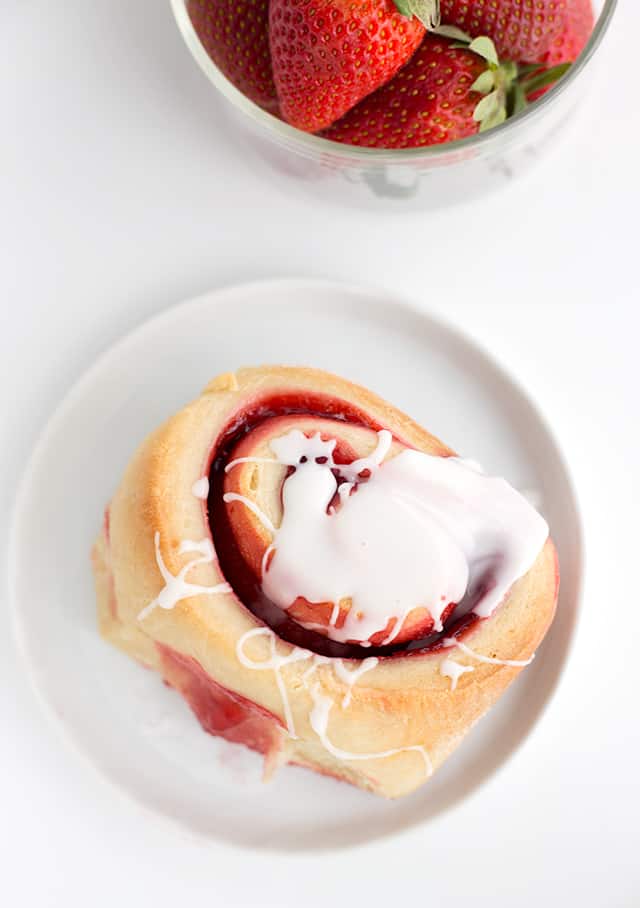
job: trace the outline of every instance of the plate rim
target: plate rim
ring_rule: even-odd
[[[442,809],[438,816],[446,814],[483,788],[506,767],[531,736],[556,695],[574,653],[578,624],[582,617],[585,573],[585,544],[584,523],[575,486],[566,457],[547,418],[535,398],[483,343],[411,296],[390,290],[383,286],[305,277],[285,277],[226,283],[166,307],[140,322],[102,350],[91,365],[80,374],[64,394],[38,434],[18,482],[8,522],[7,568],[9,623],[20,665],[27,675],[29,686],[55,734],[67,750],[91,768],[92,774],[112,791],[116,790],[124,802],[134,806],[154,820],[160,820],[197,842],[241,852],[297,855],[344,852],[378,845],[389,839],[415,835],[435,818],[425,817],[387,834],[347,844],[308,846],[298,851],[271,848],[210,835],[189,825],[184,819],[149,803],[118,778],[107,773],[46,696],[34,667],[25,626],[20,614],[18,598],[18,538],[22,537],[21,528],[26,519],[26,502],[31,484],[52,436],[108,360],[139,340],[145,333],[177,318],[186,311],[201,308],[227,295],[249,295],[262,305],[262,299],[279,290],[346,294],[385,303],[388,309],[400,309],[469,348],[483,365],[506,381],[519,400],[527,405],[535,416],[555,457],[573,507],[575,523],[575,603],[562,659],[544,699],[538,706],[526,730],[492,770],[476,784],[471,792]]]

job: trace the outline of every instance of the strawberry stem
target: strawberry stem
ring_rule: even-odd
[[[479,131],[483,132],[503,123],[506,119],[524,110],[528,105],[529,96],[554,83],[565,75],[571,64],[563,63],[545,70],[538,64],[517,64],[511,61],[500,62],[493,40],[486,36],[479,36],[474,39],[455,26],[442,25],[434,29],[435,34],[451,40],[450,47],[469,50],[486,61],[486,69],[481,72],[470,87],[471,91],[482,95],[474,110],[473,117],[479,124]],[[401,10],[401,4],[412,4],[418,0],[394,0]]]
[[[516,81],[513,86],[509,100],[509,116],[513,116],[526,108],[528,104],[525,92],[520,82]]]
[[[471,86],[471,90],[483,96],[476,106],[473,114],[474,118],[479,124],[479,131],[483,132],[503,123],[506,119],[524,110],[528,105],[530,96],[554,83],[565,75],[571,64],[563,63],[545,70],[541,69],[539,64],[529,65],[518,65],[512,61],[503,62],[499,61],[494,44],[488,37],[480,36],[469,42],[453,43],[452,47],[465,47],[484,59],[488,67],[479,75]]]

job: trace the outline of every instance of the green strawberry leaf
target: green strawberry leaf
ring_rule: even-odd
[[[479,132],[483,132],[496,126],[502,123],[507,119],[506,96],[504,85],[498,83],[498,87],[480,100],[476,106],[473,115],[474,120],[480,124]]]
[[[512,116],[522,111],[527,107],[527,101],[525,92],[522,85],[518,82],[515,82],[512,87],[510,101],[510,110],[509,115]]]
[[[481,124],[486,120],[495,116],[500,107],[501,102],[499,90],[494,90],[479,101],[474,110],[473,119]]]
[[[515,62],[507,61],[507,62],[500,64],[499,70],[501,75],[502,83],[507,86],[511,84],[519,75],[519,66]]]
[[[432,30],[436,28],[440,25],[440,0],[394,0],[395,5],[400,13],[408,18],[415,16],[427,29]]]
[[[474,108],[473,117],[479,125],[479,131],[483,132],[501,124],[509,117],[521,112],[528,105],[528,96],[554,83],[565,75],[571,64],[564,63],[543,71],[539,64],[519,65],[511,61],[500,63],[493,40],[485,36],[479,36],[469,43],[451,43],[451,47],[467,48],[483,58],[487,63],[487,69],[476,78],[469,90],[484,95]],[[455,35],[449,36],[457,42],[463,37],[456,31]],[[440,28],[449,30],[448,25]]]
[[[470,36],[461,29],[455,26],[445,24],[441,24],[436,28],[432,30],[432,33],[444,37],[452,39],[462,44],[457,46],[466,46],[470,44],[472,40],[471,36]]]
[[[470,87],[470,90],[485,95],[489,94],[495,87],[495,72],[489,69],[488,69],[481,73]]]
[[[572,64],[568,61],[537,73],[522,80],[521,84],[526,95],[528,95],[547,87],[553,84],[565,75]]]
[[[481,36],[474,39],[469,45],[469,49],[487,61],[490,65],[498,67],[499,63],[498,55],[493,41],[488,36]]]
[[[518,71],[520,76],[525,76],[531,73],[540,71],[541,65],[540,63],[534,63],[532,64],[518,64]]]
[[[490,116],[483,119],[480,126],[480,131],[481,133],[497,126],[504,122],[507,118],[506,107],[501,106]]]
[[[411,10],[410,0],[394,0],[395,5],[399,12],[404,16],[408,18],[411,18],[413,14]]]

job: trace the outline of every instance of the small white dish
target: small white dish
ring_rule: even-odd
[[[453,329],[381,291],[313,281],[277,281],[224,288],[160,314],[106,352],[73,389],[50,420],[29,463],[18,495],[11,538],[10,579],[17,634],[34,686],[63,733],[103,775],[148,808],[203,836],[243,846],[282,850],[324,849],[370,841],[434,818],[474,790],[498,768],[529,733],[553,691],[565,661],[578,612],[582,565],[580,523],[567,469],[544,420],[518,386],[480,349]],[[97,633],[89,553],[107,504],[135,447],[150,430],[194,396],[217,372],[264,362],[313,365],[340,373],[381,393],[459,451],[521,488],[535,491],[559,549],[562,583],[557,617],[535,660],[432,780],[414,795],[391,803],[301,769],[286,767],[267,786],[260,783],[261,760],[247,750],[206,735],[181,699],[153,675],[104,643]]]

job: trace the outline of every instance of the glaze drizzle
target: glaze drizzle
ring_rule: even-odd
[[[336,642],[365,644],[384,632],[383,647],[392,644],[412,613],[429,612],[435,632],[443,631],[443,616],[451,603],[458,604],[470,596],[469,610],[481,617],[488,617],[503,599],[514,582],[530,569],[548,537],[548,525],[518,492],[501,479],[486,476],[476,464],[453,457],[436,457],[407,448],[383,464],[392,442],[391,432],[380,430],[374,452],[349,464],[336,464],[333,457],[337,439],[323,440],[319,433],[307,438],[298,428],[270,441],[276,462],[292,470],[282,484],[283,515],[277,528],[250,498],[231,492],[224,494],[224,503],[239,502],[253,513],[272,536],[269,557],[263,557],[261,583],[265,596],[285,612],[299,599],[311,603],[334,603],[328,626],[306,621],[305,628],[321,631]],[[229,463],[227,471],[239,463],[271,461],[266,458],[243,457]],[[341,624],[337,622],[341,602],[350,602]],[[338,494],[339,506],[332,505]]]
[[[156,598],[149,603],[137,616],[138,621],[143,621],[157,608],[168,610],[172,609],[181,601],[192,596],[203,594],[212,595],[232,592],[231,586],[225,582],[212,586],[205,586],[191,583],[185,578],[190,570],[198,565],[215,562],[215,554],[211,539],[204,539],[200,542],[188,541],[183,541],[178,549],[179,553],[197,553],[201,556],[192,559],[182,567],[177,575],[173,575],[166,566],[160,548],[160,533],[156,532],[154,536],[155,555],[159,571],[164,581],[164,586]]]
[[[452,637],[442,639],[442,645],[446,648],[457,647],[464,653],[482,663],[499,665],[517,667],[524,667],[530,664],[535,657],[535,653],[529,658],[525,660],[519,660],[501,659],[494,657],[485,656],[472,649],[461,641]]]

